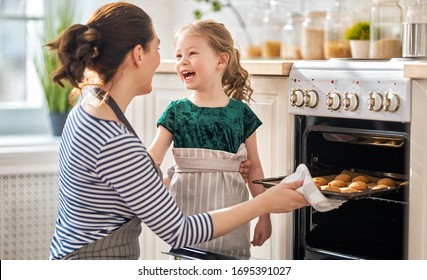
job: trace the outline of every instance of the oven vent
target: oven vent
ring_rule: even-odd
[[[27,260],[48,259],[50,243],[54,230],[56,216],[59,205],[57,188],[58,178],[58,172],[43,172],[41,173],[5,174],[0,175],[0,253],[0,259],[5,260]]]

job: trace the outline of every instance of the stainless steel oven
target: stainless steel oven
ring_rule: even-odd
[[[295,167],[302,163],[306,164],[313,176],[329,176],[345,171],[367,174],[379,178],[387,177],[406,183],[406,187],[361,199],[349,200],[337,209],[327,212],[318,212],[309,207],[296,211],[293,216],[292,228],[293,240],[292,259],[408,259],[408,229],[410,197],[410,171],[409,160],[411,141],[410,123],[411,119],[411,81],[403,77],[403,62],[398,60],[384,61],[359,61],[340,59],[332,59],[328,61],[299,61],[293,65],[289,78],[290,91],[289,112],[293,120],[294,132],[293,141],[294,163]]]

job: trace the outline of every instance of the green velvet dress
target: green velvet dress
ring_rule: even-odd
[[[173,152],[176,165],[170,186],[170,191],[184,214],[190,215],[232,206],[249,199],[248,187],[238,171],[241,162],[247,158],[245,141],[262,123],[246,103],[231,99],[227,106],[218,108],[197,107],[188,98],[171,102],[157,123],[173,134]],[[193,247],[218,253],[241,259],[250,259],[250,225],[248,223],[238,229],[226,235]]]
[[[174,101],[169,105],[158,121],[157,125],[161,125],[173,134],[173,146],[176,148],[201,148],[219,150],[235,153],[238,151],[239,147],[262,123],[246,103],[232,99],[227,106],[216,108],[199,107],[193,104],[189,99],[185,98],[180,100]]]

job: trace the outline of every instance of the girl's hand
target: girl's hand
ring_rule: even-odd
[[[248,159],[247,159],[241,163],[240,167],[239,172],[246,182],[249,174],[250,169],[252,165],[251,161]]]
[[[270,238],[272,230],[271,222],[269,213],[267,215],[260,216],[255,228],[253,240],[252,239],[251,244],[254,246],[262,246],[266,240]]]

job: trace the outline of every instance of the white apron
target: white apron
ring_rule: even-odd
[[[175,168],[175,173],[171,180],[170,191],[183,213],[187,215],[191,215],[232,206],[250,199],[248,189],[244,180],[239,172],[240,163],[247,158],[247,151],[243,143],[236,154],[223,151],[195,148],[173,148],[173,153],[176,165]],[[228,234],[210,241],[193,246],[200,249],[234,257],[240,259],[250,259],[250,224],[248,223]]]

